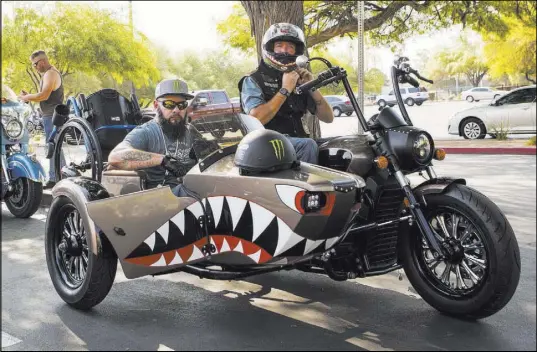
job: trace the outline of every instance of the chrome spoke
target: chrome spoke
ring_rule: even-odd
[[[88,258],[85,252],[82,252],[82,257],[84,265],[87,267],[88,263]]]
[[[455,267],[456,271],[457,283],[457,288],[459,288],[459,283],[459,281],[461,285],[460,286],[463,289],[468,289],[468,288],[464,282],[462,275],[460,271],[460,265],[456,265]]]
[[[83,262],[82,257],[78,257],[79,269],[79,279],[82,280],[83,278],[83,271],[84,273]]]
[[[76,230],[74,226],[72,217],[70,215],[67,217],[67,221],[71,231],[69,232],[73,232],[76,233]]]
[[[466,238],[473,233],[471,232],[473,231],[469,231],[471,230],[471,226],[470,226],[468,227],[467,227],[463,235],[460,239],[460,242],[463,243]]]
[[[448,263],[446,263],[446,266],[441,276],[441,281],[449,286],[449,281],[450,277],[451,269],[452,264]]]
[[[479,259],[471,255],[464,253],[465,258],[471,262],[479,266],[484,269],[486,268],[485,261],[486,260],[480,259]]]
[[[81,229],[80,226],[80,217],[78,212],[74,212],[74,222],[76,229],[77,234],[79,234]]]
[[[439,223],[442,230],[445,236],[445,238],[447,238],[451,237],[448,231],[446,226],[444,216],[442,215],[440,215],[436,217],[436,218]]]
[[[484,245],[481,245],[474,244],[470,245],[463,245],[464,250],[467,251],[475,250],[484,249]]]
[[[459,221],[460,220],[458,216],[454,213],[452,215],[452,233],[454,238],[457,239],[458,239],[458,232],[457,232]]]
[[[477,284],[480,278],[469,268],[467,264],[463,261],[462,263],[462,267],[469,275],[471,279],[475,286]]]

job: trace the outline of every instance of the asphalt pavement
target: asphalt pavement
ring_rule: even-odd
[[[273,273],[238,281],[218,281],[202,279],[181,273],[127,280],[119,268],[114,285],[106,300],[87,313],[72,309],[62,301],[55,291],[47,271],[44,249],[44,224],[48,208],[43,208],[28,220],[15,219],[2,204],[2,350],[423,350],[536,350],[536,274],[535,261],[536,191],[535,156],[449,155],[444,162],[435,162],[437,175],[464,177],[471,186],[488,196],[500,206],[515,230],[521,251],[522,271],[519,286],[513,298],[505,308],[493,316],[476,322],[466,322],[442,315],[423,301],[409,285],[407,278],[398,281],[397,272],[377,277],[339,282],[320,276],[298,272]],[[412,183],[420,182],[418,176],[412,176]]]

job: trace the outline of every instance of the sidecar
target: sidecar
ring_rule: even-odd
[[[46,240],[47,263],[57,291],[69,304],[96,305],[94,301],[82,303],[80,296],[85,294],[89,284],[86,275],[94,272],[96,264],[102,270],[114,270],[118,259],[127,278],[162,274],[195,268],[201,270],[212,265],[221,266],[225,275],[225,268],[246,271],[271,270],[316,256],[331,249],[343,235],[365,183],[360,176],[302,162],[299,167],[256,175],[244,176],[234,162],[238,142],[242,137],[240,129],[226,140],[222,139],[217,148],[210,151],[198,150],[197,154],[206,155],[183,179],[184,184],[192,193],[192,197],[177,198],[168,186],[143,190],[143,182],[136,172],[104,171],[102,184],[87,177],[74,177],[61,180],[52,190],[53,200],[47,219]],[[255,118],[240,114],[241,126],[248,132],[261,126]]]

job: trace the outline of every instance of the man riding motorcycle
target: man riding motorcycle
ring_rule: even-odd
[[[318,163],[318,147],[315,141],[309,137],[302,124],[302,119],[307,110],[326,123],[331,123],[334,117],[332,109],[319,91],[302,95],[295,94],[294,90],[296,86],[313,80],[313,76],[307,69],[297,68],[295,61],[298,56],[304,54],[306,45],[303,31],[296,26],[288,23],[276,23],[269,27],[263,38],[262,47],[262,59],[256,71],[242,78],[239,82],[241,105],[245,113],[255,117],[268,129],[277,131],[287,136],[295,149],[299,160],[311,163]]]

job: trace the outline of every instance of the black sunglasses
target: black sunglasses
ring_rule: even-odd
[[[179,110],[183,110],[187,108],[188,106],[188,101],[176,102],[172,100],[166,100],[162,101],[159,101],[165,109],[174,110],[176,106]]]
[[[40,61],[44,60],[42,59],[38,60],[37,62],[33,63],[33,67],[36,67]]]

